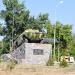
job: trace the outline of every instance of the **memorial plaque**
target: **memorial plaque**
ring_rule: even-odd
[[[43,49],[33,49],[33,55],[43,55],[44,53]]]

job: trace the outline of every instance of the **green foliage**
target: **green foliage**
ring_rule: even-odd
[[[6,36],[8,36],[9,37],[10,36],[11,39],[11,36],[10,35],[11,35],[12,32],[12,28],[14,28],[14,33],[19,34],[23,32],[27,24],[28,21],[28,18],[29,18],[29,10],[26,9],[23,4],[18,3],[18,0],[10,0],[8,1],[8,0],[3,0],[3,3],[5,5],[6,8],[6,10],[3,10],[1,11],[1,19],[3,17],[6,23],[7,33]],[[15,34],[13,34],[15,36]],[[3,13],[4,12],[4,13]],[[5,13],[6,13],[6,14]],[[8,35],[7,35],[8,34]]]
[[[74,50],[70,50],[70,52],[69,52],[71,56],[73,56],[75,59],[75,48]]]
[[[1,23],[0,26],[0,35],[3,35],[3,28]]]
[[[10,61],[7,66],[7,69],[10,70],[14,69],[14,68],[18,63],[16,60],[12,59],[10,59]]]
[[[54,62],[52,58],[49,58],[48,62],[45,64],[48,66],[53,66],[54,64]]]
[[[10,42],[11,41],[7,40],[7,38],[3,40],[3,45],[2,54],[3,54],[6,53],[4,54],[9,53],[10,49]]]
[[[29,28],[41,30],[42,26],[43,28],[43,24],[45,24],[48,20],[48,14],[41,14],[36,18],[33,17],[35,16],[30,16],[30,13],[28,9],[27,11],[27,9],[24,5],[24,4],[18,2],[18,0],[3,0],[3,3],[6,9],[7,10],[1,10],[0,14],[0,18],[4,20],[6,24],[5,28],[4,26],[3,28],[4,36],[6,36],[4,39],[4,44],[3,53],[7,52],[6,53],[10,50],[10,42],[8,42],[13,38],[14,39],[18,37],[25,29],[29,29]],[[0,26],[0,34],[2,34],[2,29]],[[12,34],[13,32],[13,36],[12,38]],[[7,39],[8,41],[6,41]]]
[[[19,35],[26,29],[28,21],[30,20],[28,20],[29,18],[29,10],[27,10],[24,6],[24,4],[21,4],[17,1],[19,0],[3,0],[3,3],[6,9],[7,10],[1,10],[0,14],[0,18],[4,20],[6,24],[5,28],[4,26],[2,30],[1,24],[0,26],[0,34],[2,34],[7,37],[4,38],[4,43],[3,47],[4,47],[2,51],[2,53],[8,53],[10,49],[10,41],[12,38],[12,32],[13,34],[13,39],[14,39]]]
[[[69,54],[69,50],[67,49],[62,49],[62,47],[60,52],[62,57],[62,54],[64,56],[68,56]]]
[[[35,16],[30,16],[30,11],[28,10],[27,9],[24,5],[24,4],[18,2],[18,0],[3,0],[3,3],[6,9],[7,10],[1,10],[0,14],[0,18],[4,20],[6,24],[5,28],[4,26],[3,28],[0,24],[0,35],[2,35],[6,36],[4,39],[4,46],[3,50],[0,50],[1,51],[3,52],[1,53],[8,53],[10,49],[10,41],[12,38],[12,32],[13,34],[13,39],[17,38],[21,33],[27,29],[32,29],[30,28],[35,29],[41,30],[43,27],[47,30],[46,38],[54,38],[54,29],[56,30],[56,34],[55,36],[58,41],[59,41],[60,47],[60,53],[61,51],[60,55],[63,55],[62,51],[63,53],[64,49],[66,54],[67,54],[67,52],[66,50],[68,49],[70,53],[70,54],[74,56],[75,50],[74,46],[75,44],[75,43],[71,43],[72,39],[74,41],[72,38],[72,25],[66,24],[68,25],[63,25],[62,23],[58,22],[57,21],[55,25],[52,25],[48,18],[48,14],[47,13],[45,14],[39,14],[37,18],[33,17]],[[56,42],[56,51],[57,49],[57,45],[58,45]],[[31,36],[34,38],[35,38],[35,35]],[[37,35],[36,38],[40,36],[38,35]],[[30,34],[29,32],[28,36]],[[31,37],[30,35],[29,37]],[[72,53],[71,51],[72,49]]]
[[[56,37],[59,42],[60,46],[60,53],[61,51],[60,55],[69,55],[70,45],[71,47],[72,35],[72,26],[68,24],[66,25],[61,24],[60,22],[56,22]]]
[[[0,56],[2,53],[3,49],[1,47],[0,52]]]
[[[0,56],[2,53],[2,41],[0,41]]]
[[[72,41],[70,43],[70,52],[69,50],[70,55],[74,57],[75,59],[75,36],[73,36]]]
[[[54,29],[51,23],[49,22],[51,21],[49,21],[45,23],[45,27],[47,30],[47,32],[46,37],[49,38],[53,38],[54,36],[54,32],[53,34],[54,30]]]
[[[66,60],[63,59],[60,63],[60,66],[64,68],[64,67],[68,67],[68,62],[67,64]]]
[[[0,59],[0,63],[2,63],[3,62],[1,58]]]

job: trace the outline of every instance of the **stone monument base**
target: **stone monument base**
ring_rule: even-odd
[[[12,56],[20,63],[33,64],[46,64],[49,59],[50,55],[51,57],[52,51],[52,45],[51,44],[47,44],[33,43],[23,43],[23,44],[12,52]]]

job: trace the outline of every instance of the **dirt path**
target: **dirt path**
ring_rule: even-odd
[[[1,66],[0,64],[0,75],[75,75],[75,65],[72,66],[67,68],[60,68],[55,66],[54,68],[54,66],[50,67],[46,66],[34,65],[23,65],[25,64],[16,65],[14,69],[10,71],[11,70],[7,70],[9,69],[5,67],[7,67],[6,64],[2,64]]]

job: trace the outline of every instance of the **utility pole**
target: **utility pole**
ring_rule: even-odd
[[[57,8],[61,3],[62,5],[64,1],[60,0],[62,1],[58,1],[60,2],[55,6],[55,20],[54,33],[54,46],[53,55],[53,59],[55,63],[56,61],[56,56],[55,52],[56,46],[55,44],[56,40],[56,14]]]

